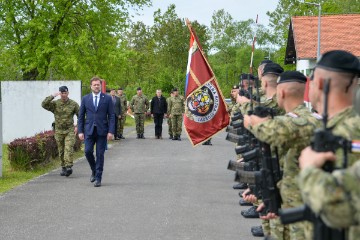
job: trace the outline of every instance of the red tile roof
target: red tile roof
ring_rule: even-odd
[[[321,17],[321,53],[336,49],[349,51],[360,58],[360,14],[350,14],[348,15],[327,15]],[[292,17],[292,30],[296,55],[296,59],[303,59],[316,58],[317,54],[317,46],[318,16],[299,16],[297,17]]]

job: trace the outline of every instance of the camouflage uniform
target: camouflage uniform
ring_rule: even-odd
[[[118,121],[118,127],[117,131],[118,135],[122,136],[123,135],[123,131],[126,120],[127,104],[127,100],[125,95],[123,94],[124,95],[119,95],[121,106],[122,111],[121,114],[121,119],[122,120]]]
[[[57,145],[62,167],[72,167],[73,163],[72,156],[76,139],[74,131],[74,115],[78,116],[79,110],[79,105],[73,100],[69,99],[64,102],[60,99],[53,101],[54,97],[48,95],[42,103],[43,108],[54,113],[55,121],[55,138]]]
[[[174,136],[180,136],[182,131],[182,123],[183,119],[182,114],[183,114],[185,110],[184,101],[183,97],[179,96],[174,96],[170,98],[168,109],[168,113],[171,114],[172,134]]]
[[[172,128],[171,118],[168,117],[167,121],[168,127],[168,133],[171,138],[172,138],[173,133],[171,132],[173,131]],[[168,107],[169,110],[170,98],[172,97],[168,97],[166,100]]]
[[[279,155],[281,159],[279,160],[280,165],[283,169],[283,175],[282,179],[278,184],[283,202],[282,208],[288,208],[297,207],[303,204],[301,197],[299,188],[296,181],[296,177],[300,171],[299,167],[298,158],[301,152],[306,146],[310,145],[310,140],[313,135],[314,130],[319,126],[321,117],[318,115],[312,114],[304,105],[300,105],[292,111],[282,116],[278,116],[273,119],[257,125],[251,130],[258,139],[279,148],[283,154]],[[288,226],[290,231],[290,239],[305,239],[304,225],[301,221],[300,223],[291,224]]]
[[[149,107],[149,103],[147,97],[144,95],[134,95],[131,100],[130,107],[132,111],[134,114],[135,119],[136,129],[137,134],[144,134],[144,130],[145,114],[147,111]]]
[[[359,221],[355,222],[354,226],[345,226],[356,217],[359,220],[359,201],[360,197],[358,184],[359,180],[359,165],[360,153],[348,153],[348,165],[349,167],[356,163],[351,169],[336,171],[332,175],[325,173],[320,169],[308,168],[301,172],[299,184],[304,202],[308,204],[313,211],[318,214],[320,213],[324,221],[334,227],[349,227],[349,230],[347,231],[348,239],[357,239],[360,235],[360,230]],[[348,107],[329,120],[328,127],[332,129],[333,134],[349,139],[360,139],[360,118],[355,111],[353,107]],[[336,151],[337,163],[338,167],[342,165],[343,153],[341,149]],[[312,229],[308,229],[307,235],[310,239],[312,235]],[[334,181],[335,177],[338,181]]]
[[[280,221],[276,219],[271,219],[273,220],[261,220],[262,222],[262,226],[265,236],[269,236],[270,235],[274,237],[275,239],[274,235],[280,237],[277,239],[283,239],[282,237],[285,233],[283,232],[288,232],[288,229],[283,226]],[[261,95],[261,106],[268,107],[275,109],[277,111],[277,115],[280,115],[284,113],[284,111],[278,108],[278,105],[276,99],[276,95],[268,99],[265,95]],[[250,109],[251,103],[249,102],[245,103],[240,106],[241,111],[243,114],[247,114]],[[253,107],[255,107],[260,104],[256,103],[258,102],[253,101]],[[259,204],[263,201],[259,200]]]

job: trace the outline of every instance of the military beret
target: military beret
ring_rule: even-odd
[[[279,75],[284,71],[282,67],[278,64],[274,63],[269,63],[267,64],[266,64],[264,68],[263,73],[262,75],[265,76],[266,74],[270,74]]]
[[[259,65],[259,66],[264,64],[273,63],[273,61],[266,59],[262,61],[261,62]]]
[[[242,75],[241,73],[240,80],[255,80],[255,77],[251,74],[247,74],[243,73]]]
[[[139,88],[138,86],[137,91],[142,90],[140,86]]]
[[[277,81],[277,84],[293,82],[296,82],[305,84],[307,80],[306,76],[300,72],[296,71],[286,71],[282,73],[281,73]]]
[[[239,86],[237,85],[235,85],[231,88],[234,89],[239,89]]]
[[[172,88],[174,89],[171,91],[175,92],[179,90],[177,88]]]
[[[340,50],[334,50],[325,53],[321,56],[320,60],[317,62],[316,67],[322,68],[330,71],[341,72],[355,73],[360,74],[360,63],[358,58],[352,54],[346,51]]]
[[[67,86],[63,86],[59,87],[59,92],[68,92],[68,90]]]

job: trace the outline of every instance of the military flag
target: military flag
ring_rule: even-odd
[[[185,108],[184,121],[185,129],[192,145],[195,146],[207,140],[227,126],[229,123],[229,117],[224,99],[214,74],[204,54],[199,41],[188,19],[186,21],[187,25],[190,31],[190,43],[185,90]]]

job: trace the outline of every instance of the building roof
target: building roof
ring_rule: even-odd
[[[338,50],[345,50],[351,52],[356,56],[360,57],[360,14],[350,14],[346,15],[331,15],[321,16],[321,54],[328,51],[337,49]],[[290,64],[299,59],[315,59],[317,55],[318,16],[297,16],[292,17],[289,29],[288,41],[286,51],[285,64]]]

